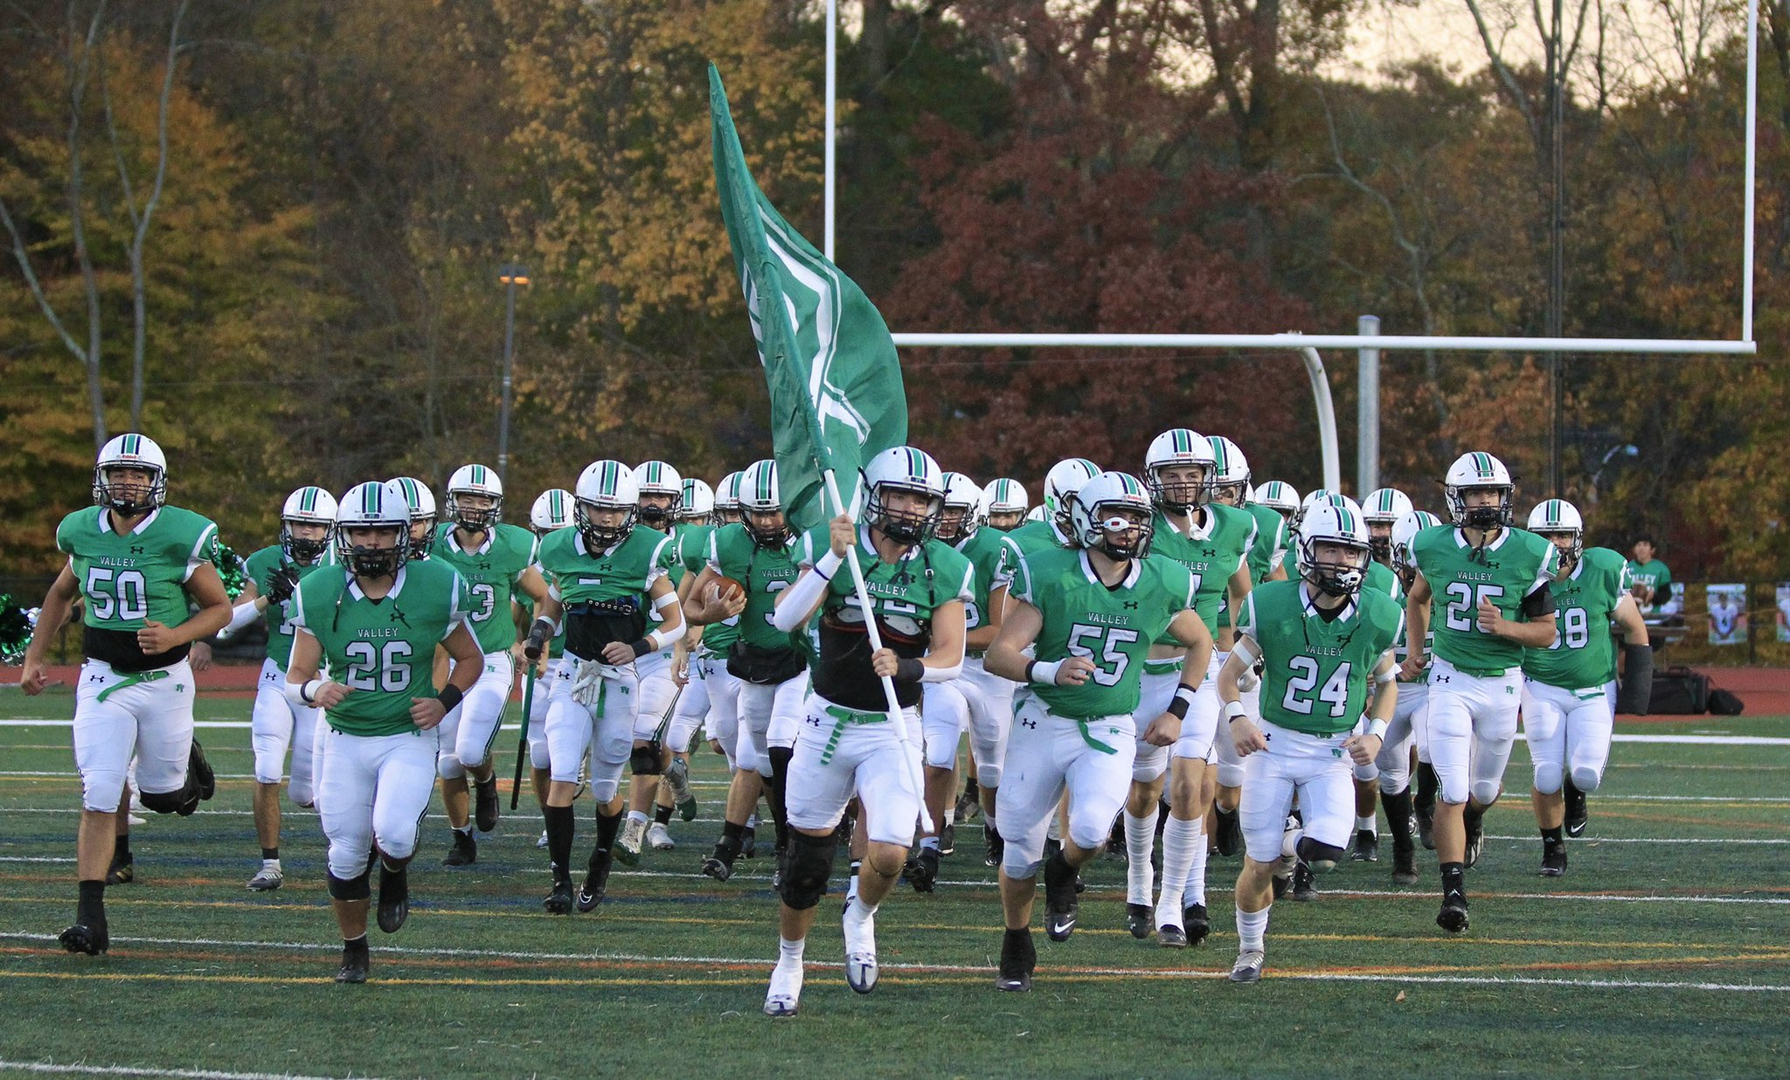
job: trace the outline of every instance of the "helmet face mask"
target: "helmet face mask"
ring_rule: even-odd
[[[501,519],[502,499],[483,492],[469,491],[457,491],[450,488],[445,501],[447,516],[461,528],[474,533],[487,531]]]
[[[945,494],[936,535],[939,539],[952,544],[960,543],[975,535],[983,523],[982,509],[984,502],[984,490],[963,474],[952,472],[945,474]]]
[[[407,492],[400,481],[362,483],[351,488],[342,500],[336,515],[335,541],[338,560],[356,578],[373,579],[395,575],[411,557],[411,510]]]
[[[1560,571],[1568,574],[1575,568],[1582,557],[1584,548],[1583,533],[1576,530],[1537,533],[1554,545],[1560,552]]]
[[[921,543],[935,534],[942,514],[942,497],[930,491],[887,483],[880,483],[870,488],[866,509],[867,522],[894,542],[910,545]]]
[[[1169,513],[1185,514],[1214,500],[1213,471],[1204,464],[1190,463],[1155,467],[1149,471],[1149,488],[1155,504]]]
[[[289,519],[283,519],[279,540],[280,546],[287,557],[297,562],[308,564],[314,562],[330,547],[332,527],[315,522]],[[298,530],[304,530],[306,535],[299,535]]]
[[[577,500],[576,524],[588,547],[593,551],[606,550],[623,541],[630,535],[639,519],[639,505],[619,505],[600,503],[581,498]]]
[[[1148,555],[1154,531],[1154,505],[1141,482],[1127,474],[1108,472],[1099,475],[1082,487],[1073,499],[1074,539],[1084,550],[1097,551],[1120,563]]]
[[[1450,485],[1447,489],[1447,497],[1454,522],[1457,526],[1485,531],[1503,528],[1511,524],[1513,487],[1509,485],[1492,485],[1461,487]],[[1473,497],[1487,492],[1495,494],[1494,500],[1484,500]]]
[[[742,523],[755,544],[761,548],[777,549],[787,546],[792,535],[782,509],[766,510],[753,508],[745,510],[742,517]]]
[[[1364,581],[1369,552],[1366,547],[1359,547],[1329,539],[1302,541],[1303,578],[1312,586],[1333,597],[1347,597],[1358,592]]]

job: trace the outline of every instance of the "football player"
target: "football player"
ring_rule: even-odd
[[[1450,933],[1464,932],[1470,925],[1463,870],[1477,862],[1483,839],[1482,814],[1502,793],[1502,778],[1517,729],[1523,649],[1549,649],[1556,639],[1555,605],[1549,586],[1559,567],[1559,549],[1534,534],[1511,526],[1514,485],[1504,464],[1487,452],[1461,454],[1446,473],[1446,493],[1453,524],[1419,532],[1411,547],[1416,570],[1408,600],[1406,678],[1412,678],[1431,665],[1429,699],[1424,734],[1441,788],[1432,831],[1440,864],[1443,900],[1436,923]],[[1432,666],[1429,632],[1434,629]]]
[[[1401,667],[1398,698],[1375,767],[1393,841],[1394,860],[1393,883],[1405,886],[1416,884],[1415,843],[1411,832],[1417,808],[1410,787],[1412,754],[1417,753],[1421,770],[1431,778],[1435,775],[1427,760],[1427,742],[1415,738],[1428,700],[1428,668],[1418,672],[1414,678],[1407,678],[1403,671],[1407,643],[1399,641],[1394,654]],[[1434,515],[1424,511],[1413,511],[1401,517],[1390,535],[1392,568],[1406,591],[1416,576],[1410,546],[1419,532],[1442,524]],[[1427,637],[1433,646],[1433,630]]]
[[[800,578],[779,595],[772,625],[782,633],[795,633],[819,613],[818,648],[803,725],[790,766],[787,795],[789,846],[780,881],[780,956],[771,978],[763,1010],[773,1016],[793,1015],[799,1006],[805,941],[837,853],[836,830],[855,791],[863,809],[856,829],[869,840],[856,893],[843,914],[847,982],[856,993],[870,993],[879,981],[874,916],[900,874],[921,810],[918,759],[922,683],[947,682],[962,673],[966,604],[974,598],[974,569],[961,553],[933,538],[945,496],[943,475],[930,455],[911,447],[895,447],[873,456],[863,471],[867,496],[861,525],[843,513],[830,521],[823,552],[818,532],[803,537]],[[845,557],[855,546],[872,611],[865,612]],[[882,679],[891,678],[901,713],[891,714]],[[882,648],[871,649],[868,619],[875,619]]]
[[[563,620],[559,631],[549,642],[541,657],[533,662],[536,673],[536,690],[529,702],[527,737],[532,786],[539,806],[545,811],[551,780],[549,747],[545,727],[550,688],[564,654]],[[573,493],[556,488],[543,491],[530,507],[530,526],[537,543],[535,571],[539,574],[538,545],[551,533],[572,526]],[[524,652],[526,636],[533,623],[536,606],[534,599],[525,593],[515,593],[512,598],[517,608],[517,642],[514,648],[516,661],[526,669],[530,662]],[[548,843],[544,829],[536,845],[544,849]]]
[[[323,709],[327,726],[316,797],[328,846],[328,887],[344,950],[336,982],[361,983],[368,977],[369,953],[366,932],[374,860],[380,871],[377,923],[383,932],[394,933],[404,924],[408,910],[407,866],[415,854],[419,828],[434,786],[438,743],[433,731],[481,678],[480,645],[467,624],[474,604],[467,584],[446,561],[407,561],[411,504],[397,481],[355,485],[341,499],[336,524],[337,567],[305,578],[290,605],[295,633],[285,690],[293,706]],[[439,644],[454,666],[447,684],[437,694],[433,685],[433,658]]]
[[[246,884],[251,891],[270,891],[284,883],[279,851],[281,816],[278,791],[290,748],[292,764],[287,798],[302,808],[314,803],[315,775],[314,747],[318,709],[293,707],[286,697],[285,676],[294,637],[288,604],[301,580],[323,564],[332,542],[337,506],[334,497],[320,487],[303,487],[291,493],[283,503],[278,543],[250,554],[245,565],[246,582],[235,603],[233,617],[224,634],[240,630],[268,611],[266,654],[250,719],[256,786],[252,802],[255,826],[262,853],[261,867]]]
[[[1298,581],[1271,582],[1248,595],[1242,608],[1236,645],[1218,679],[1228,730],[1246,770],[1241,809],[1247,855],[1235,889],[1239,955],[1229,978],[1247,984],[1261,978],[1276,864],[1289,855],[1316,871],[1328,870],[1342,857],[1349,839],[1352,799],[1350,765],[1371,761],[1379,749],[1397,697],[1393,651],[1404,618],[1397,603],[1383,594],[1363,589],[1371,539],[1365,523],[1350,509],[1323,504],[1306,513],[1297,542]],[[1240,702],[1239,680],[1259,658],[1263,663],[1259,718],[1249,718]],[[1296,795],[1303,820],[1299,829],[1289,832],[1286,823]],[[1370,679],[1375,689],[1365,716]]]
[[[19,685],[29,695],[40,694],[48,684],[45,654],[79,598],[83,604],[83,659],[72,730],[76,762],[82,785],[82,808],[77,838],[78,903],[75,921],[58,938],[67,951],[98,955],[109,949],[109,932],[104,902],[107,870],[121,841],[116,818],[129,814],[125,775],[135,754],[137,791],[146,810],[189,815],[214,792],[214,776],[194,735],[194,681],[188,655],[193,642],[211,637],[232,619],[230,600],[209,556],[216,542],[216,525],[192,511],[166,505],[167,465],[161,449],[147,436],[131,433],[113,437],[101,448],[93,473],[94,506],[68,514],[57,527],[56,544],[68,560],[46,594],[24,662]]]
[[[1149,555],[1157,509],[1143,483],[1127,474],[1108,472],[1089,480],[1073,499],[1072,522],[1076,548],[1036,551],[1022,557],[1014,571],[1006,622],[984,661],[989,671],[1033,690],[1015,709],[1000,800],[1001,829],[1006,842],[1000,878],[1005,930],[996,987],[1007,991],[1029,991],[1036,960],[1029,925],[1040,866],[1045,870],[1046,932],[1053,941],[1067,941],[1077,922],[1076,870],[1100,852],[1125,801],[1139,743],[1165,751],[1175,744],[1194,701],[1198,682],[1181,681],[1138,736],[1137,719],[1148,658],[1172,639],[1184,654],[1174,668],[1204,675],[1212,650],[1212,638],[1195,609],[1199,586],[1185,565],[1172,558]],[[1049,819],[1067,792],[1070,821],[1058,851],[1043,859]],[[1194,453],[1188,439],[1181,452]]]
[[[1073,546],[1072,500],[1074,495],[1085,482],[1100,472],[1099,467],[1086,459],[1072,458],[1059,461],[1047,473],[1044,485],[1044,502],[1029,512],[1025,522],[1007,533],[1007,538],[1020,553]]]
[[[1395,488],[1383,487],[1369,493],[1361,505],[1368,529],[1374,562],[1392,571],[1391,537],[1395,522],[1414,509],[1409,497]],[[1370,761],[1355,768],[1356,826],[1350,860],[1378,862],[1377,811],[1379,780],[1376,762]],[[1402,594],[1403,586],[1395,570],[1393,574],[1395,599]]]
[[[696,731],[709,711],[710,701],[707,680],[712,654],[702,645],[703,629],[690,624],[686,613],[684,684],[678,696],[663,744],[671,756],[655,798],[654,821],[647,834],[648,843],[656,850],[672,850],[675,846],[667,827],[674,809],[686,822],[695,820],[699,807],[688,780],[689,750]],[[696,577],[706,564],[708,541],[714,529],[714,492],[705,481],[694,477],[685,477],[672,532],[677,561],[686,571],[679,598],[691,596]]]
[[[1023,484],[1012,478],[1000,478],[990,482],[983,488],[983,502],[985,523],[1004,533],[1017,529],[1026,519],[1026,514],[1030,507],[1028,494]]]
[[[1563,835],[1579,836],[1587,825],[1585,795],[1600,786],[1611,745],[1616,699],[1616,655],[1608,628],[1613,621],[1625,640],[1622,697],[1631,710],[1638,702],[1643,712],[1651,690],[1652,658],[1647,629],[1628,583],[1626,559],[1613,549],[1583,546],[1583,519],[1573,504],[1552,498],[1536,506],[1527,517],[1528,529],[1559,549],[1559,569],[1550,587],[1555,600],[1559,634],[1550,649],[1526,649],[1523,660],[1522,724],[1534,767],[1532,799],[1543,844],[1541,876],[1563,876],[1568,863]]]

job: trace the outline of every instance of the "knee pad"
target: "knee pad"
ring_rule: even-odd
[[[607,779],[592,779],[590,789],[592,797],[598,806],[609,804],[615,797],[619,788],[619,778],[609,778]]]
[[[370,868],[351,878],[340,878],[328,872],[328,891],[332,899],[344,901],[366,900],[370,898]]]
[[[185,788],[173,792],[159,793],[139,792],[139,798],[145,808],[159,814],[174,813],[189,800],[190,796],[187,790]]]
[[[1470,784],[1470,793],[1472,800],[1482,807],[1489,807],[1497,801],[1501,794],[1501,782],[1497,779],[1475,781]]]
[[[1330,870],[1345,854],[1344,849],[1320,842],[1309,836],[1302,836],[1296,844],[1296,853],[1314,872]]]
[[[1217,767],[1217,782],[1221,787],[1230,788],[1240,788],[1244,785],[1245,773],[1244,768],[1240,765],[1233,765],[1220,761]]]
[[[782,902],[793,910],[803,911],[813,909],[826,893],[831,870],[838,849],[834,836],[816,837],[791,830],[779,892]]]
[[[1589,793],[1597,790],[1601,783],[1601,772],[1586,766],[1578,766],[1571,770],[1572,785],[1582,793]]]
[[[925,739],[924,762],[927,767],[942,770],[951,770],[955,768],[958,748],[958,739],[954,738],[948,741],[941,737]]]
[[[443,751],[438,755],[437,764],[438,776],[444,780],[452,780],[463,779],[466,775],[464,767],[460,759],[450,752]]]
[[[1550,795],[1557,793],[1561,790],[1563,773],[1561,767],[1557,764],[1545,764],[1537,763],[1534,768],[1533,785],[1535,790],[1543,794]]]
[[[661,771],[659,748],[654,744],[632,747],[628,763],[631,775],[638,776],[658,775]]]

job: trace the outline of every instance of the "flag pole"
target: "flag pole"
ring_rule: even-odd
[[[903,754],[910,780],[914,782],[919,799],[921,832],[931,833],[935,827],[925,803],[925,788],[922,774],[912,750],[904,711],[898,700],[892,678],[885,675],[880,677],[891,721],[903,748]],[[858,557],[856,542],[848,547],[847,558],[859,602],[864,614],[869,643],[873,653],[883,648],[867,586]],[[845,504],[841,496],[834,469],[827,468],[822,471],[826,489],[839,513],[845,513]]]

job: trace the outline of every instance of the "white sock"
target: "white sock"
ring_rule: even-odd
[[[848,882],[847,899],[848,905],[856,901],[858,894],[860,875],[855,871],[850,874]]]
[[[1377,821],[1375,816],[1356,816],[1356,827],[1357,831],[1375,832],[1377,827]]]
[[[859,895],[854,893],[849,901],[845,917],[861,922],[871,919],[876,913],[879,907],[866,904]]]
[[[1180,926],[1184,906],[1183,895],[1196,847],[1203,847],[1200,820],[1185,821],[1171,814],[1163,833],[1164,856],[1161,893],[1158,897],[1156,907],[1158,925]]]
[[[1151,856],[1155,840],[1155,829],[1161,810],[1153,805],[1148,817],[1137,817],[1126,811],[1124,816],[1126,844],[1129,862],[1127,876],[1127,903],[1150,906],[1153,883]]]
[[[921,850],[930,849],[935,851],[939,850],[940,844],[938,836],[931,836],[923,837],[920,842]]]
[[[1257,912],[1246,912],[1239,908],[1236,912],[1236,923],[1238,931],[1240,952],[1255,951],[1263,951],[1265,934],[1272,904]]]
[[[1060,820],[1058,815],[1053,808],[1047,829],[1047,840],[1061,840],[1060,829]]]
[[[643,823],[647,822],[648,818],[647,814],[641,811],[636,811],[630,810],[628,814],[628,822],[631,824],[637,821]]]
[[[278,858],[272,859],[262,859],[262,868],[265,870],[282,871],[281,862]]]
[[[1183,895],[1183,907],[1206,903],[1206,885],[1209,850],[1203,830],[1204,820],[1203,816],[1190,823],[1195,830],[1192,842],[1192,858]]]
[[[790,940],[780,938],[780,965],[801,965],[804,956],[805,946],[805,939]]]
[[[985,828],[992,830],[998,835],[998,827],[996,821],[995,811],[991,809],[985,809],[983,812]]]

